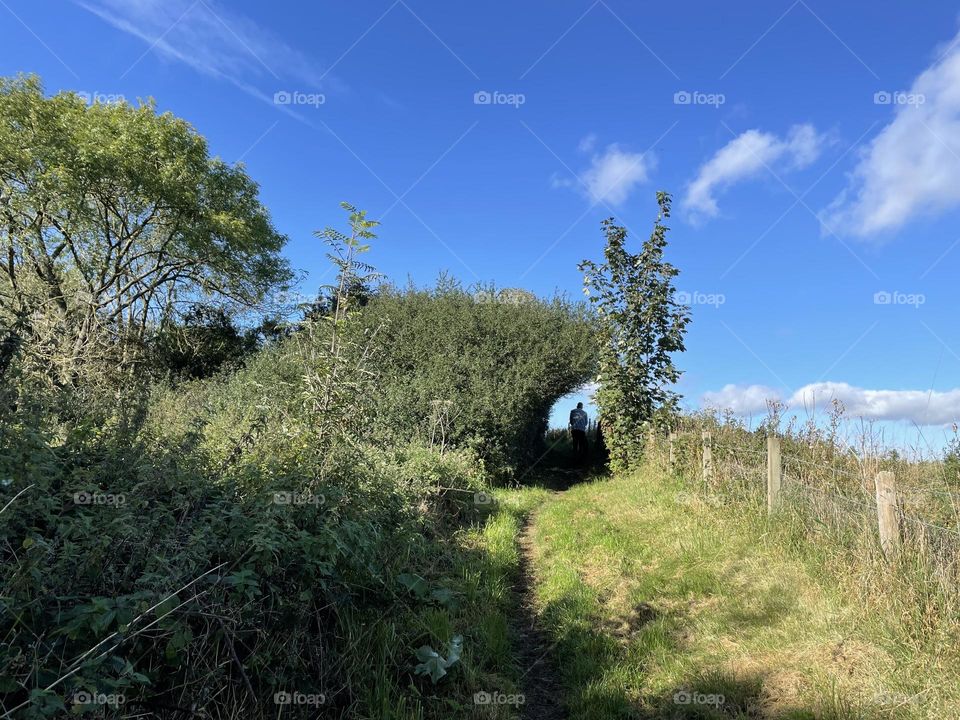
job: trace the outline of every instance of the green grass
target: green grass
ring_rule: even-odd
[[[450,539],[434,545],[423,575],[430,589],[445,588],[455,591],[455,601],[446,605],[402,602],[388,608],[382,617],[352,618],[346,625],[362,639],[354,656],[367,659],[367,667],[358,667],[353,685],[358,692],[359,717],[381,720],[426,720],[436,718],[481,718],[511,720],[516,717],[516,708],[505,705],[475,705],[474,694],[482,691],[509,694],[522,692],[517,682],[523,671],[515,660],[508,619],[516,615],[516,599],[513,588],[519,567],[517,538],[525,516],[548,496],[547,491],[536,488],[499,491],[481,521],[455,532]],[[417,662],[410,649],[428,645],[442,652],[456,634],[463,637],[463,657],[434,685],[428,679],[392,674],[388,668],[405,667],[411,670]],[[374,630],[364,633],[368,625]]]
[[[858,604],[844,601],[844,594],[811,571],[817,563],[791,554],[760,516],[709,503],[685,491],[679,481],[650,468],[638,474],[576,486],[538,511],[533,531],[538,610],[548,631],[554,636],[570,717],[585,720],[616,718],[696,718],[847,719],[960,717],[957,675],[932,659],[912,656],[882,622],[871,622]],[[703,702],[682,703],[691,694]],[[931,677],[930,668],[949,674]]]

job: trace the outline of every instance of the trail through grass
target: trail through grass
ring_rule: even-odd
[[[537,609],[544,627],[554,638],[569,717],[584,720],[616,718],[695,718],[846,719],[960,717],[955,688],[946,688],[942,679],[896,669],[904,657],[896,642],[862,616],[756,525],[684,491],[677,480],[651,468],[631,476],[582,484],[549,499],[536,513],[531,533]]]

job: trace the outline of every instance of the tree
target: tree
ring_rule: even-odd
[[[670,216],[671,196],[665,192],[657,192],[659,212],[649,239],[644,242],[639,254],[632,254],[626,250],[627,230],[609,218],[602,223],[606,239],[605,262],[600,265],[586,259],[578,268],[584,273],[584,291],[597,311],[600,371],[597,398],[605,439],[611,454],[611,464],[615,470],[628,468],[642,456],[644,423],[650,422],[658,412],[668,412],[677,409],[679,397],[670,387],[679,379],[680,372],[673,363],[672,353],[684,351],[684,334],[690,318],[688,308],[675,302],[673,282],[679,271],[664,260],[667,228],[662,221]]]
[[[258,348],[262,326],[244,331],[237,327],[232,317],[221,307],[197,303],[184,314],[181,321],[167,323],[153,339],[152,346],[153,362],[161,368],[180,378],[207,378],[225,367],[235,366]]]
[[[26,346],[44,354],[43,366],[60,370],[60,382],[85,361],[105,357],[129,369],[135,360],[133,349],[161,320],[202,299],[243,307],[254,307],[270,289],[284,285],[292,274],[279,252],[287,239],[273,228],[268,213],[258,199],[258,187],[241,168],[210,157],[205,140],[184,121],[168,113],[158,114],[152,102],[139,105],[87,103],[73,92],[46,97],[36,76],[0,80],[0,322],[6,331],[0,343],[0,375],[5,371],[17,351]]]
[[[349,320],[356,306],[352,292],[360,292],[380,276],[373,267],[358,258],[370,250],[370,242],[378,237],[373,232],[380,222],[367,219],[365,212],[343,201],[340,206],[348,213],[349,235],[329,226],[313,234],[331,248],[327,257],[339,271],[334,285],[321,287],[321,298],[325,290],[331,299],[328,313],[307,314],[296,336],[304,367],[305,399],[317,433],[314,443],[316,457],[320,458],[321,477],[329,459],[328,446],[333,436],[341,434],[356,423],[364,423],[363,406],[357,399],[369,393],[376,373],[370,369],[377,330],[367,336],[359,324]]]

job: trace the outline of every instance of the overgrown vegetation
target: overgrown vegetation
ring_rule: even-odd
[[[298,319],[250,325],[245,318],[271,309],[262,303],[292,277],[279,253],[282,244],[244,171],[208,157],[205,143],[184,122],[145,107],[87,105],[69,93],[46,98],[33,78],[0,85],[0,241],[7,252],[0,279],[3,356],[0,413],[0,717],[34,718],[64,715],[246,718],[259,717],[448,718],[473,713],[473,692],[517,689],[505,628],[518,512],[489,503],[490,484],[523,477],[540,445],[550,405],[595,373],[591,315],[563,298],[545,301],[520,291],[466,290],[445,279],[432,289],[381,287],[363,259],[377,224],[349,205],[348,231],[323,230],[339,277]]]
[[[434,289],[383,287],[361,313],[368,332],[378,327],[383,344],[382,371],[390,380],[377,402],[375,415],[386,440],[399,443],[412,437],[437,449],[453,446],[470,447],[485,461],[488,469],[501,483],[523,474],[543,452],[548,415],[554,402],[585,383],[595,372],[593,323],[587,310],[560,297],[542,303],[533,294],[484,286],[468,291],[453,280],[442,278]]]

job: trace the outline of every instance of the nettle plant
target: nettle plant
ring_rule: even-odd
[[[627,230],[611,218],[603,221],[606,243],[602,265],[586,259],[578,267],[584,274],[584,291],[597,312],[599,352],[599,389],[596,396],[605,438],[611,453],[611,465],[614,470],[626,469],[641,458],[644,445],[643,431],[645,424],[676,411],[680,396],[671,388],[682,374],[673,361],[673,353],[684,351],[684,335],[690,319],[689,308],[675,301],[673,281],[680,271],[664,259],[668,228],[662,222],[670,216],[671,200],[669,193],[661,191],[656,194],[659,210],[652,232],[637,255],[626,250]]]

